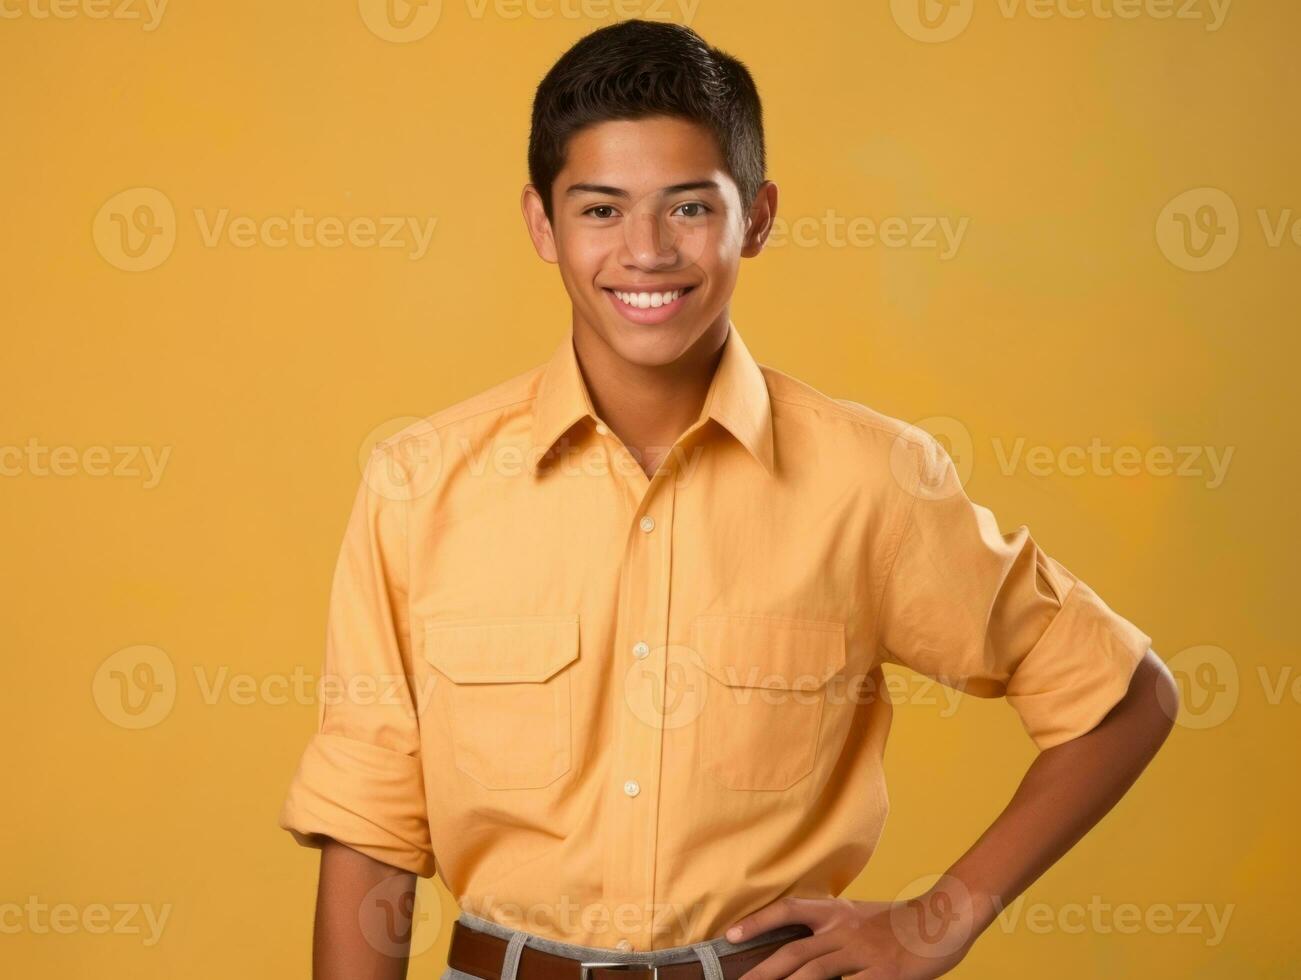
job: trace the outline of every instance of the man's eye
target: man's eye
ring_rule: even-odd
[[[614,207],[607,205],[597,205],[586,210],[583,214],[591,215],[598,218],[609,218],[614,216],[615,212]]]
[[[677,210],[683,210],[682,216],[689,218],[701,217],[708,212],[707,206],[700,202],[687,202],[678,206]]]

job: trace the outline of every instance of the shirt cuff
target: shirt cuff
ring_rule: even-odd
[[[436,866],[429,833],[419,758],[342,736],[316,733],[305,749],[278,818],[278,825],[291,833],[300,845],[320,848],[328,837],[383,863],[429,878],[435,874]]]
[[[1005,697],[1018,713],[1025,729],[1041,751],[1084,734],[1096,726],[1125,695],[1133,673],[1151,645],[1151,637],[1112,610],[1085,582],[1076,579],[1052,622],[1009,679]]]

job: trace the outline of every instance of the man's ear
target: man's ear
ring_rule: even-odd
[[[534,184],[525,184],[521,198],[521,208],[532,243],[539,257],[548,262],[555,263],[559,260],[550,220],[546,216],[542,198]]]
[[[761,252],[772,229],[776,217],[778,198],[778,187],[773,181],[765,181],[758,190],[748,216],[748,225],[740,254],[747,258],[756,256]]]

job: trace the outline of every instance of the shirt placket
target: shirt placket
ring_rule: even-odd
[[[649,480],[622,444],[617,445],[631,474],[618,474],[629,481],[630,499],[637,502],[630,516],[620,579],[614,665],[615,678],[614,749],[609,777],[610,809],[609,834],[604,851],[606,895],[614,932],[620,936],[619,949],[651,950],[654,930],[655,877],[663,743],[663,715],[646,709],[648,705],[662,706],[665,687],[672,574],[673,521],[676,487],[674,459],[671,454]]]

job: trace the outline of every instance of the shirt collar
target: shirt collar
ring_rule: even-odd
[[[728,334],[703,404],[700,419],[712,418],[742,444],[763,466],[766,472],[773,473],[773,436],[771,410],[767,385],[761,370],[742,340],[735,326],[729,322]],[[536,471],[542,458],[575,423],[585,417],[595,420],[596,414],[575,356],[572,325],[545,367],[534,403],[532,468]]]

